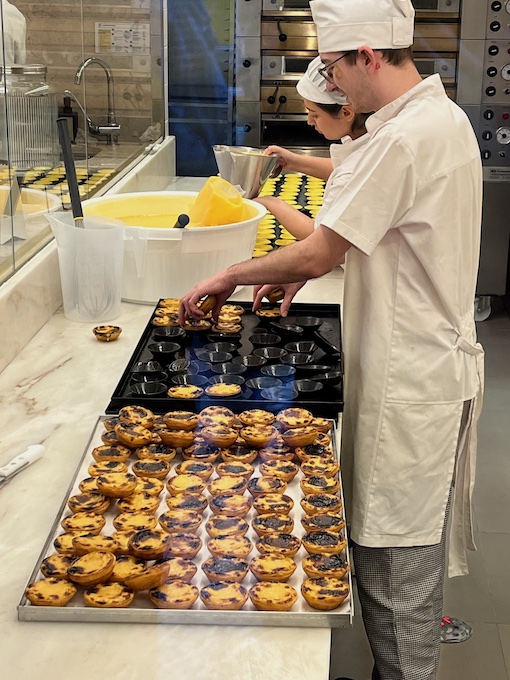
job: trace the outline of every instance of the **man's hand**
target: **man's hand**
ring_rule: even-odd
[[[234,291],[236,286],[228,270],[224,271],[200,282],[193,287],[190,291],[181,298],[179,312],[179,320],[182,325],[186,318],[200,319],[204,316],[204,312],[197,306],[197,302],[206,295],[216,295],[216,303],[212,311],[213,319],[217,320],[221,307]]]
[[[283,317],[287,316],[293,299],[297,292],[305,285],[306,281],[288,284],[269,284],[254,287],[254,295],[253,312],[260,308],[263,298],[273,290],[280,288],[284,290],[285,294],[280,307],[281,315]]]

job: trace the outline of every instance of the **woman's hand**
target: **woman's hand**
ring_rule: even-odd
[[[274,154],[278,155],[278,161],[277,166],[280,166],[282,170],[291,171],[299,171],[300,161],[302,161],[302,156],[282,147],[274,145],[271,145],[265,149],[264,154],[269,155]]]
[[[305,285],[306,281],[303,281],[298,283],[282,284],[268,284],[261,286],[255,286],[253,293],[254,295],[253,312],[260,308],[263,298],[272,291],[280,288],[284,290],[285,294],[280,307],[281,315],[283,317],[287,316],[293,299],[298,291]]]

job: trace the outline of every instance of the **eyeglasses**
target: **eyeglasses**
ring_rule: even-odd
[[[342,59],[347,56],[348,53],[346,53],[324,67],[318,69],[319,74],[326,80],[331,83],[334,83],[332,72],[332,66],[336,63]]]

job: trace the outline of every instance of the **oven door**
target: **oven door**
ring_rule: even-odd
[[[413,4],[419,18],[422,13],[435,13],[449,15],[459,15],[460,7],[460,0],[413,0]],[[267,15],[273,12],[301,12],[305,11],[310,14],[309,0],[263,0],[262,13]]]

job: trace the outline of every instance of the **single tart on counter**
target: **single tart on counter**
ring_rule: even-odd
[[[122,328],[120,326],[110,325],[101,325],[93,328],[93,333],[97,340],[103,342],[112,342],[117,340],[122,332]]]
[[[202,546],[202,541],[199,537],[192,533],[187,532],[171,533],[165,542],[168,554],[175,557],[182,557],[188,559],[193,559],[199,552]]]
[[[60,523],[65,532],[74,532],[99,534],[106,524],[106,521],[103,515],[90,512],[78,512],[62,519]]]
[[[276,417],[276,421],[281,424],[284,430],[303,427],[308,425],[313,421],[314,417],[312,413],[304,408],[290,407],[279,412]]]
[[[212,497],[209,503],[210,508],[213,514],[218,515],[225,515],[231,517],[239,517],[244,518],[250,509],[251,505],[250,499],[240,494],[219,494],[219,495]]]
[[[120,443],[125,446],[131,449],[147,445],[151,443],[152,439],[152,434],[151,430],[138,423],[121,421],[121,423],[115,426],[114,431]]]
[[[323,459],[319,457],[310,456],[301,463],[301,470],[306,477],[317,475],[321,475],[327,477],[335,477],[339,471],[339,464],[333,459]]]
[[[214,556],[204,561],[202,565],[202,569],[210,582],[227,581],[241,582],[245,577],[248,571],[248,563],[242,559],[231,555],[226,556]]]
[[[110,504],[110,500],[100,493],[93,492],[91,493],[82,493],[69,497],[67,505],[73,513],[84,512],[99,514],[103,514],[108,508]]]
[[[185,581],[174,580],[149,590],[149,598],[156,607],[162,609],[189,609],[194,603],[198,599],[199,591],[197,587]]]
[[[90,552],[110,552],[116,554],[120,546],[114,537],[98,534],[89,533],[91,534],[80,534],[73,538],[72,542],[75,555],[80,556]]]
[[[91,552],[77,558],[69,568],[68,571],[69,578],[80,585],[87,586],[95,585],[107,581],[113,571],[115,563],[115,557],[112,553],[100,552]]]
[[[305,498],[301,500],[301,506],[307,515],[311,515],[325,513],[337,513],[342,507],[342,502],[339,496],[333,494],[322,493],[305,496]]]
[[[287,487],[287,482],[277,477],[264,476],[260,477],[252,477],[248,483],[248,490],[253,497],[256,497],[265,494],[270,493],[283,494]]]
[[[167,497],[166,502],[169,510],[183,510],[196,512],[202,514],[207,506],[207,499],[205,495],[201,494],[192,494],[184,493],[176,496],[171,496]]]
[[[103,473],[96,478],[96,482],[99,492],[105,496],[111,498],[122,498],[130,496],[134,493],[137,485],[138,479],[135,475],[128,473]]]
[[[283,582],[276,582],[262,581],[257,583],[249,590],[249,597],[257,610],[270,611],[289,611],[296,602],[298,598],[298,594],[294,588],[288,584]]]
[[[317,434],[317,430],[312,426],[304,426],[285,430],[281,435],[283,440],[286,445],[292,448],[303,447],[310,445],[315,441]]]
[[[237,444],[227,449],[221,450],[221,457],[224,463],[235,462],[240,462],[250,464],[257,458],[258,453],[257,449],[250,446],[246,446],[242,444]]]
[[[209,406],[200,411],[198,415],[199,417],[199,424],[204,427],[214,425],[220,425],[228,427],[232,426],[236,418],[235,414],[228,408],[220,406]]]
[[[302,567],[308,577],[314,578],[315,577],[329,576],[338,579],[342,579],[347,573],[349,569],[347,561],[338,554],[329,555],[321,554],[312,554],[302,560]]]
[[[95,447],[92,451],[92,456],[97,462],[106,461],[117,461],[124,462],[129,458],[131,451],[128,447],[120,445],[103,445]]]
[[[260,514],[253,519],[252,524],[254,531],[260,536],[275,532],[280,533],[291,533],[294,527],[294,521],[289,515],[281,514]]]
[[[230,517],[222,515],[213,515],[206,521],[205,528],[208,534],[213,538],[220,536],[227,536],[240,535],[244,536],[247,532],[249,528],[248,524],[244,519],[237,517]]]
[[[306,601],[312,608],[323,611],[327,611],[335,609],[341,605],[348,596],[350,591],[349,586],[346,582],[330,577],[320,577],[318,578],[309,578],[304,581],[301,587],[301,591],[303,596]]]
[[[286,582],[293,574],[296,570],[297,566],[293,559],[284,555],[274,554],[263,554],[252,559],[250,565],[250,570],[257,579],[261,581],[282,582]]]
[[[239,583],[227,581],[218,581],[205,586],[200,592],[200,597],[207,609],[214,610],[238,610],[242,608],[248,598],[248,592],[246,588]]]
[[[166,555],[169,551],[169,546],[171,535],[156,529],[146,529],[138,531],[130,538],[128,543],[131,554],[141,559],[150,560],[160,559]]]
[[[41,562],[40,570],[43,575],[47,577],[51,577],[67,579],[69,578],[67,571],[68,569],[76,558],[76,555],[70,555],[60,554],[56,553],[47,557]]]
[[[103,608],[124,608],[129,606],[134,598],[134,592],[121,583],[117,582],[100,584],[87,588],[83,595],[84,602],[87,606]]]
[[[214,470],[212,463],[197,461],[191,459],[189,460],[184,460],[177,465],[175,470],[178,475],[187,474],[195,475],[206,481],[210,478]]]
[[[187,430],[183,429],[179,430],[173,429],[159,429],[158,433],[162,441],[167,446],[176,448],[175,447],[187,448],[193,445],[195,436],[193,430]]]
[[[174,447],[168,446],[162,443],[152,443],[146,446],[137,448],[135,452],[139,460],[151,459],[154,460],[161,460],[167,462],[171,462],[177,454],[177,449]]]
[[[125,512],[116,516],[113,520],[113,524],[117,531],[128,532],[132,531],[136,532],[154,528],[157,523],[156,517],[152,514],[145,512]]]
[[[182,451],[183,460],[192,460],[202,462],[214,463],[220,457],[220,447],[202,444],[196,444]]]
[[[262,475],[266,477],[276,477],[287,483],[291,481],[295,477],[299,470],[298,465],[287,460],[280,460],[270,459],[261,464],[259,468]]]
[[[117,555],[113,571],[109,578],[109,581],[114,582],[124,583],[126,579],[134,575],[142,573],[145,569],[146,566],[144,561],[138,559],[130,555]]]
[[[323,514],[307,515],[301,518],[301,522],[306,532],[310,532],[318,530],[323,530],[338,533],[345,527],[345,520],[342,514],[338,513],[325,513]]]
[[[292,557],[296,554],[301,546],[301,541],[299,538],[288,533],[282,533],[272,532],[263,536],[256,542],[256,547],[260,554],[277,554]]]
[[[77,591],[76,587],[66,579],[54,577],[48,577],[28,585],[25,591],[25,595],[32,605],[39,606],[48,606],[59,607],[64,606],[73,598]]]
[[[251,541],[244,536],[237,534],[239,535],[221,535],[210,539],[207,545],[210,552],[213,556],[231,556],[244,559],[249,555],[253,548]]]
[[[318,493],[326,493],[335,494],[339,491],[340,485],[338,479],[321,475],[311,475],[301,480],[300,485],[302,491],[304,495],[310,495]]]
[[[144,492],[142,493],[133,493],[130,497],[119,499],[117,502],[117,506],[122,513],[146,513],[150,514],[155,512],[159,506],[160,502],[159,496]]]
[[[198,426],[199,418],[196,413],[189,411],[184,411],[172,411],[168,412],[163,415],[163,420],[167,428],[174,430],[184,430],[188,431],[193,430]]]
[[[247,480],[251,477],[254,471],[254,467],[249,463],[238,461],[226,462],[224,461],[217,464],[216,471],[219,476],[240,476]]]
[[[337,554],[343,551],[346,546],[346,541],[337,533],[321,530],[317,530],[304,535],[301,542],[309,554]]]
[[[183,493],[196,494],[200,494],[205,490],[206,482],[201,477],[191,474],[180,474],[172,477],[167,481],[166,486],[167,490],[173,497]]]
[[[290,496],[278,493],[265,493],[254,498],[253,506],[258,514],[283,514],[288,515],[291,511],[294,505],[294,502]]]
[[[168,533],[193,532],[199,528],[203,518],[201,514],[191,511],[176,510],[172,511],[170,510],[159,516],[159,522],[162,528]]]
[[[239,419],[243,425],[256,425],[271,426],[275,420],[275,416],[271,413],[262,409],[253,409],[244,411],[239,414]]]
[[[155,415],[151,410],[143,406],[137,405],[127,406],[120,409],[118,415],[120,421],[124,423],[134,423],[150,429],[153,427],[155,420]]]
[[[227,493],[236,494],[243,494],[246,490],[248,482],[245,478],[241,476],[223,475],[209,482],[207,488],[210,494],[214,496]]]

